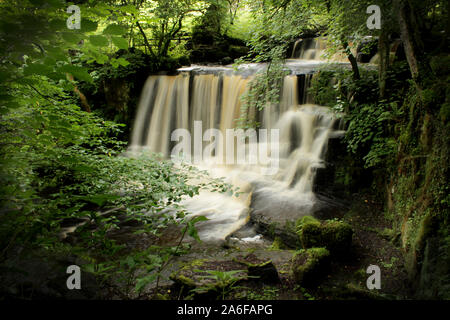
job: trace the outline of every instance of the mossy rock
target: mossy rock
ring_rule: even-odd
[[[323,247],[328,249],[333,255],[347,253],[352,243],[353,231],[351,226],[343,222],[332,220],[321,221],[309,216],[305,216],[297,222],[297,232],[299,236],[301,245],[304,249],[316,247]]]
[[[397,298],[392,295],[381,294],[375,290],[369,290],[357,284],[353,283],[349,283],[344,285],[339,285],[335,287],[324,288],[324,291],[326,294],[332,297],[332,299],[343,300],[394,300]]]
[[[158,293],[153,296],[153,300],[170,300],[170,296],[168,294],[164,294]]]
[[[263,260],[258,258],[253,254],[248,254],[247,256],[236,258],[233,260],[247,267],[249,277],[254,279],[259,282],[272,284],[280,282],[278,272],[275,266],[271,260]]]
[[[295,253],[292,259],[291,269],[293,278],[296,283],[302,286],[306,287],[315,285],[326,275],[329,270],[330,264],[330,252],[325,248],[311,248],[309,249],[301,249]]]
[[[284,243],[281,238],[277,236],[278,237],[275,237],[271,246],[270,245],[270,250],[286,250],[287,248],[287,247]]]
[[[252,222],[256,227],[257,232],[277,241],[279,244],[283,243],[283,247],[292,248],[297,248],[300,244],[299,239],[296,232],[295,219],[291,219],[284,217],[275,217],[270,214],[263,213],[259,213],[251,212],[251,218]]]
[[[218,294],[223,291],[222,289],[229,286],[233,286],[239,282],[248,279],[248,271],[243,269],[242,264],[235,261],[228,260],[224,261],[210,260],[203,259],[201,260],[196,260],[189,263],[180,269],[174,272],[170,275],[170,279],[175,282],[176,286],[181,288],[182,292],[186,293],[195,299],[216,299]]]
[[[192,261],[177,271],[172,273],[169,278],[173,281],[178,285],[184,287],[188,289],[193,289],[202,284],[195,270],[201,268],[206,260],[202,259]]]

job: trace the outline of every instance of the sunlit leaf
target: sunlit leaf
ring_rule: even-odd
[[[120,49],[128,49],[128,41],[125,39],[121,37],[113,37],[111,38],[114,45]]]
[[[125,27],[119,25],[113,24],[109,25],[108,25],[103,32],[103,34],[108,35],[122,35],[126,33],[127,31]]]
[[[92,45],[100,47],[104,47],[109,45],[109,40],[105,36],[99,35],[93,35],[89,37],[89,40]]]

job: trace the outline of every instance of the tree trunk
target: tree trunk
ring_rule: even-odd
[[[379,95],[380,99],[385,99],[386,83],[387,73],[389,66],[390,60],[390,50],[389,35],[386,29],[382,27],[380,34],[378,42],[379,64]]]
[[[82,105],[84,110],[89,113],[91,112],[90,106],[85,95],[80,91],[74,81],[74,78],[72,74],[68,73],[66,73],[66,76],[68,80],[72,83],[74,87],[74,91],[78,96]]]
[[[351,52],[348,46],[348,42],[346,41],[342,41],[343,45],[343,47],[347,55],[348,60],[350,61],[353,73],[353,76],[354,80],[358,80],[360,79],[360,75],[358,66],[357,61],[355,57]]]
[[[418,20],[410,1],[406,0],[395,0],[396,10],[398,13],[398,20],[400,28],[402,42],[413,80],[418,90],[421,91],[425,86],[425,78],[432,76],[431,69],[425,57],[424,48],[419,29]]]
[[[156,59],[156,56],[152,49],[152,48],[144,31],[142,27],[139,22],[140,21],[136,21],[136,24],[142,36],[143,36],[144,42],[150,53],[153,58]]]

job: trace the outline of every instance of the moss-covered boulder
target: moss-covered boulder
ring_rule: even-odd
[[[347,253],[351,247],[353,234],[353,231],[350,225],[341,221],[331,220],[320,221],[310,216],[306,216],[297,221],[297,233],[298,233],[301,245],[304,249],[316,247],[323,247],[328,249],[333,255]]]
[[[280,282],[278,272],[275,266],[271,260],[264,259],[260,259],[252,253],[251,253],[243,257],[238,257],[233,260],[241,264],[247,268],[249,277],[261,282],[271,284]]]
[[[184,297],[190,296],[197,299],[209,299],[224,298],[224,295],[230,293],[235,289],[238,282],[248,279],[248,270],[238,262],[230,260],[221,261],[203,259],[192,261],[170,275],[170,279],[175,282],[175,286],[179,287]]]
[[[291,267],[292,276],[295,282],[300,285],[306,287],[315,285],[326,275],[329,270],[330,264],[330,253],[327,249],[323,248],[312,248],[308,249],[302,249],[296,252],[292,258]]]

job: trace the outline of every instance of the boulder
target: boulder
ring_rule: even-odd
[[[317,284],[326,274],[329,270],[330,264],[330,253],[327,249],[323,248],[311,248],[309,249],[301,249],[295,253],[292,259],[291,266],[291,270],[294,281],[298,284],[305,287],[313,286]]]
[[[278,194],[274,196],[269,189],[262,188],[254,191],[251,198],[251,208],[250,221],[255,227],[257,232],[266,236],[271,239],[279,238],[285,245],[291,248],[298,248],[300,244],[296,228],[295,222],[302,217],[311,212],[312,208],[312,202],[303,202],[289,195],[282,195]]]
[[[238,283],[249,278],[248,271],[239,262],[227,260],[221,261],[202,259],[192,261],[180,269],[174,272],[170,275],[170,279],[175,282],[175,284],[183,289],[183,293],[199,299],[215,299],[219,297],[224,298],[225,294],[232,292]]]
[[[298,233],[301,245],[304,249],[316,247],[322,247],[326,248],[334,255],[340,255],[348,252],[351,247],[353,234],[351,226],[343,222],[335,220],[330,220],[320,221],[310,216],[305,216],[297,221],[297,233]]]
[[[239,257],[234,260],[242,264],[247,268],[249,277],[261,282],[271,284],[280,282],[278,272],[275,266],[271,260],[266,260],[260,259],[252,253],[243,257]]]

